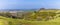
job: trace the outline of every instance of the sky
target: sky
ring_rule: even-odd
[[[0,9],[38,9],[43,7],[46,8],[58,8],[59,10],[60,6],[60,0],[0,0]]]

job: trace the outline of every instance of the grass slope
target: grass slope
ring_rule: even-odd
[[[60,25],[60,17],[53,20],[45,21],[31,21],[19,19],[16,19],[8,18],[0,16],[0,25]]]
[[[57,18],[52,20],[46,21],[28,21],[26,20],[24,24],[25,25],[60,25],[60,17]]]

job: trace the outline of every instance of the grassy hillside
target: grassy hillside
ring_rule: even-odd
[[[31,21],[20,19],[16,19],[8,18],[0,16],[0,25],[60,25],[60,18],[57,18],[53,20],[45,21]]]
[[[20,19],[16,19],[8,18],[0,16],[0,25],[60,25],[60,18],[57,18],[53,20],[45,21],[31,21]]]

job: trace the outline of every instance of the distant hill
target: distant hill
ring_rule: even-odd
[[[38,9],[3,9],[1,10],[0,11],[34,11]]]

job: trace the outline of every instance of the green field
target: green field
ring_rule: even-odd
[[[45,21],[31,21],[20,19],[16,19],[8,18],[0,16],[0,25],[60,25],[60,18],[57,18],[53,20]]]

